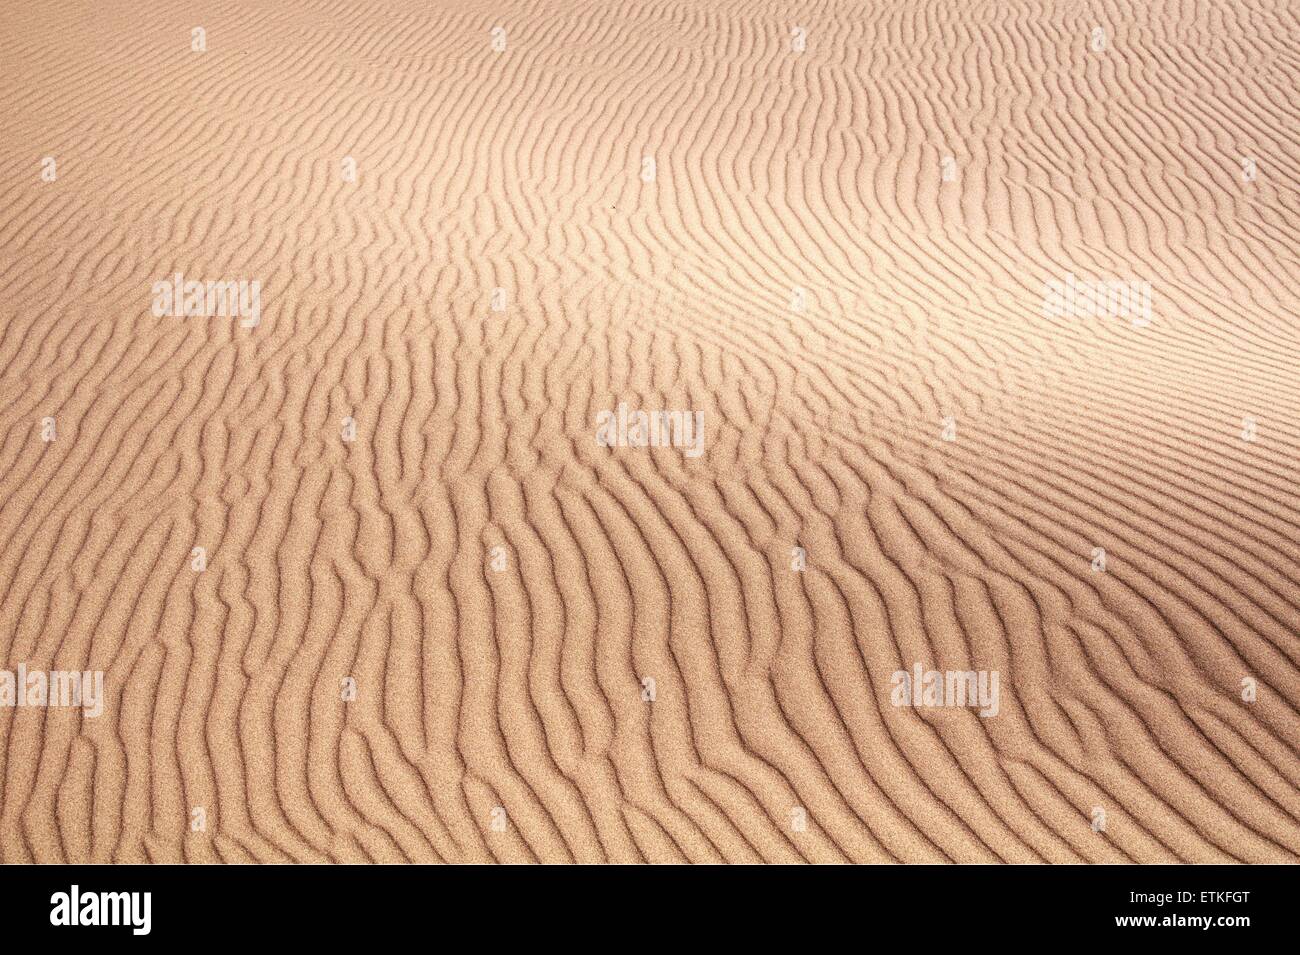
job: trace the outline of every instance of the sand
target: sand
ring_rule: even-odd
[[[1300,856],[1300,112],[1297,8],[1284,2],[566,2],[77,3],[61,0],[0,10],[0,654],[15,694],[0,709],[0,860],[29,861],[1057,862],[1296,861]],[[69,671],[103,677],[102,708],[22,692]],[[679,412],[643,442],[636,412]]]

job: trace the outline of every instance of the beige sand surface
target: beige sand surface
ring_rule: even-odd
[[[1300,8],[1286,0],[683,2],[57,1],[0,7],[0,658],[6,670],[104,672],[103,713],[80,706],[0,706],[0,858],[4,861],[1297,861],[1300,841]],[[701,412],[704,450],[599,444],[597,415],[619,407]],[[260,317],[154,315],[156,289],[175,276],[260,283]],[[999,675],[997,715],[968,706],[894,705],[893,673],[922,669]],[[1099,311],[1048,301],[1069,278],[1134,283]]]

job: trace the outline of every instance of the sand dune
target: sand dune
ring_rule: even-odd
[[[1300,11],[1286,2],[808,2],[419,3],[401,0],[139,5],[57,1],[0,10],[0,790],[0,861],[1296,862],[1300,829]]]

